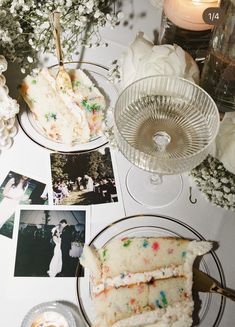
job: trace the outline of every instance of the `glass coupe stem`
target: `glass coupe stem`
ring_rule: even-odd
[[[150,184],[153,185],[159,185],[163,183],[163,176],[164,175],[155,173],[151,175],[150,178]]]
[[[167,145],[171,142],[171,138],[169,134],[164,131],[159,131],[155,133],[153,137],[153,140],[155,144],[157,151],[162,152],[164,152],[166,149]]]

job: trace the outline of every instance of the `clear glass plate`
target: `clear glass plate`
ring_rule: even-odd
[[[29,109],[26,103],[22,100],[20,113],[18,115],[18,120],[20,125],[24,132],[31,140],[40,145],[50,150],[64,152],[73,152],[91,150],[99,147],[103,145],[108,142],[107,138],[104,135],[91,139],[90,142],[82,144],[75,142],[72,146],[68,145],[52,140],[46,136],[43,130],[35,119],[33,113]],[[118,96],[118,91],[116,87],[109,81],[107,77],[108,69],[101,65],[95,63],[85,62],[72,62],[64,64],[67,69],[81,69],[85,71],[95,84],[105,97],[107,105],[106,112],[109,112],[113,110],[116,100]]]
[[[204,237],[190,226],[176,219],[167,216],[149,215],[136,215],[134,216],[126,217],[115,222],[97,234],[90,244],[91,244],[98,248],[103,246],[114,238],[133,237],[138,237],[143,236],[148,237],[152,236],[156,237],[163,236],[169,236],[200,240],[205,240]],[[217,294],[205,293],[201,293],[193,292],[195,307],[193,318],[194,322],[193,326],[210,327],[218,326],[221,320],[225,306],[225,299],[221,296]],[[95,314],[90,292],[89,279],[89,271],[85,269],[85,277],[81,278],[77,278],[77,293],[80,310],[87,326],[91,326],[95,318]],[[205,272],[213,277],[221,283],[221,285],[225,285],[225,280],[222,267],[216,254],[213,251],[203,256],[203,257],[200,261],[196,260],[195,265]]]

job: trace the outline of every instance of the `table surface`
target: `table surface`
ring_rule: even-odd
[[[117,178],[119,179],[122,196],[122,201],[114,205],[101,205],[91,206],[91,237],[108,224],[122,217],[135,214],[146,213],[165,215],[173,217],[191,226],[207,239],[218,242],[219,246],[216,252],[222,265],[226,280],[226,284],[231,288],[235,288],[235,261],[232,254],[235,238],[235,218],[234,213],[214,206],[206,200],[190,181],[187,174],[183,175],[184,188],[179,199],[171,205],[160,209],[149,209],[135,202],[130,196],[126,188],[125,182],[126,174],[131,165],[116,149],[114,155],[117,168]],[[14,264],[17,238],[15,225],[13,240],[0,235],[0,255],[1,259],[0,280],[0,308],[1,326],[20,326],[24,316],[32,307],[42,302],[54,300],[59,300],[67,302],[76,309],[77,305],[76,288],[76,278],[42,278],[14,277]],[[106,66],[123,53],[138,31],[143,30],[150,39],[154,39],[159,26],[161,12],[151,6],[148,1],[134,0],[136,1],[124,1],[124,10],[126,17],[123,22],[115,30],[103,29],[102,35],[109,43],[109,47],[85,50],[82,58],[74,58],[98,63]],[[50,152],[34,143],[20,129],[14,140],[14,145],[8,150],[2,151],[0,158],[0,181],[4,178],[10,170],[26,171],[29,176],[37,176],[39,180],[45,183],[50,180]],[[234,302],[227,300],[223,317],[220,323],[221,327],[231,327],[235,325]],[[19,77],[14,75],[14,71],[9,67],[7,74],[7,82],[12,95]],[[193,194],[198,200],[195,206],[189,202],[189,185],[193,186]],[[53,64],[57,60],[50,55],[49,62]]]

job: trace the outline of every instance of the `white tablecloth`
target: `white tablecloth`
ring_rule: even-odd
[[[215,207],[206,201],[197,189],[193,186],[193,194],[198,200],[195,206],[189,202],[189,181],[186,173],[183,177],[184,181],[183,191],[178,201],[167,207],[160,209],[148,209],[134,201],[127,191],[125,183],[125,176],[131,164],[117,151],[115,155],[123,198],[123,202],[112,207],[103,205],[92,206],[91,229],[91,237],[108,224],[113,221],[124,216],[138,213],[151,213],[167,215],[181,220],[194,228],[207,239],[217,241],[220,245],[216,252],[222,264],[228,287],[235,288],[235,262],[233,253],[235,237],[235,217],[234,213]],[[77,305],[76,288],[76,278],[44,278],[14,277],[14,265],[16,246],[16,235],[11,239],[4,237],[0,234],[0,256],[1,260],[0,273],[0,326],[19,327],[23,318],[30,308],[41,302],[56,300],[62,300]],[[114,30],[106,29],[102,31],[104,38],[108,40],[110,44],[108,48],[89,49],[85,51],[82,59],[107,65],[113,60],[120,56],[139,30],[143,31],[153,40],[159,27],[160,17],[160,11],[152,7],[148,1],[134,0],[136,1],[124,1],[127,24],[122,23]],[[23,171],[29,176],[38,176],[39,180],[46,182],[50,181],[50,170],[49,151],[33,143],[20,129],[11,149],[3,151],[0,156],[0,175],[1,181],[10,170]],[[220,326],[225,327],[233,327],[235,323],[235,307],[233,301],[227,300],[225,311]],[[12,93],[16,82],[14,71],[9,68],[7,75],[7,82]],[[51,62],[56,62],[56,58],[51,58]],[[133,12],[133,18],[128,17]]]

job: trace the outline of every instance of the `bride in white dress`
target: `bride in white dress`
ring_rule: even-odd
[[[54,277],[59,273],[61,272],[62,268],[62,257],[61,244],[61,240],[59,228],[60,228],[59,225],[53,228],[52,231],[53,240],[55,244],[53,257],[52,258],[49,266],[49,270],[47,272],[50,277]]]
[[[23,198],[23,197],[28,186],[28,177],[19,175],[18,176],[12,177],[7,183],[4,188],[3,193],[3,199],[0,204],[0,229],[12,215],[15,211],[17,206]]]
[[[94,182],[92,178],[90,176],[86,175],[84,177],[87,182],[86,187],[86,192],[93,192],[94,190]]]

